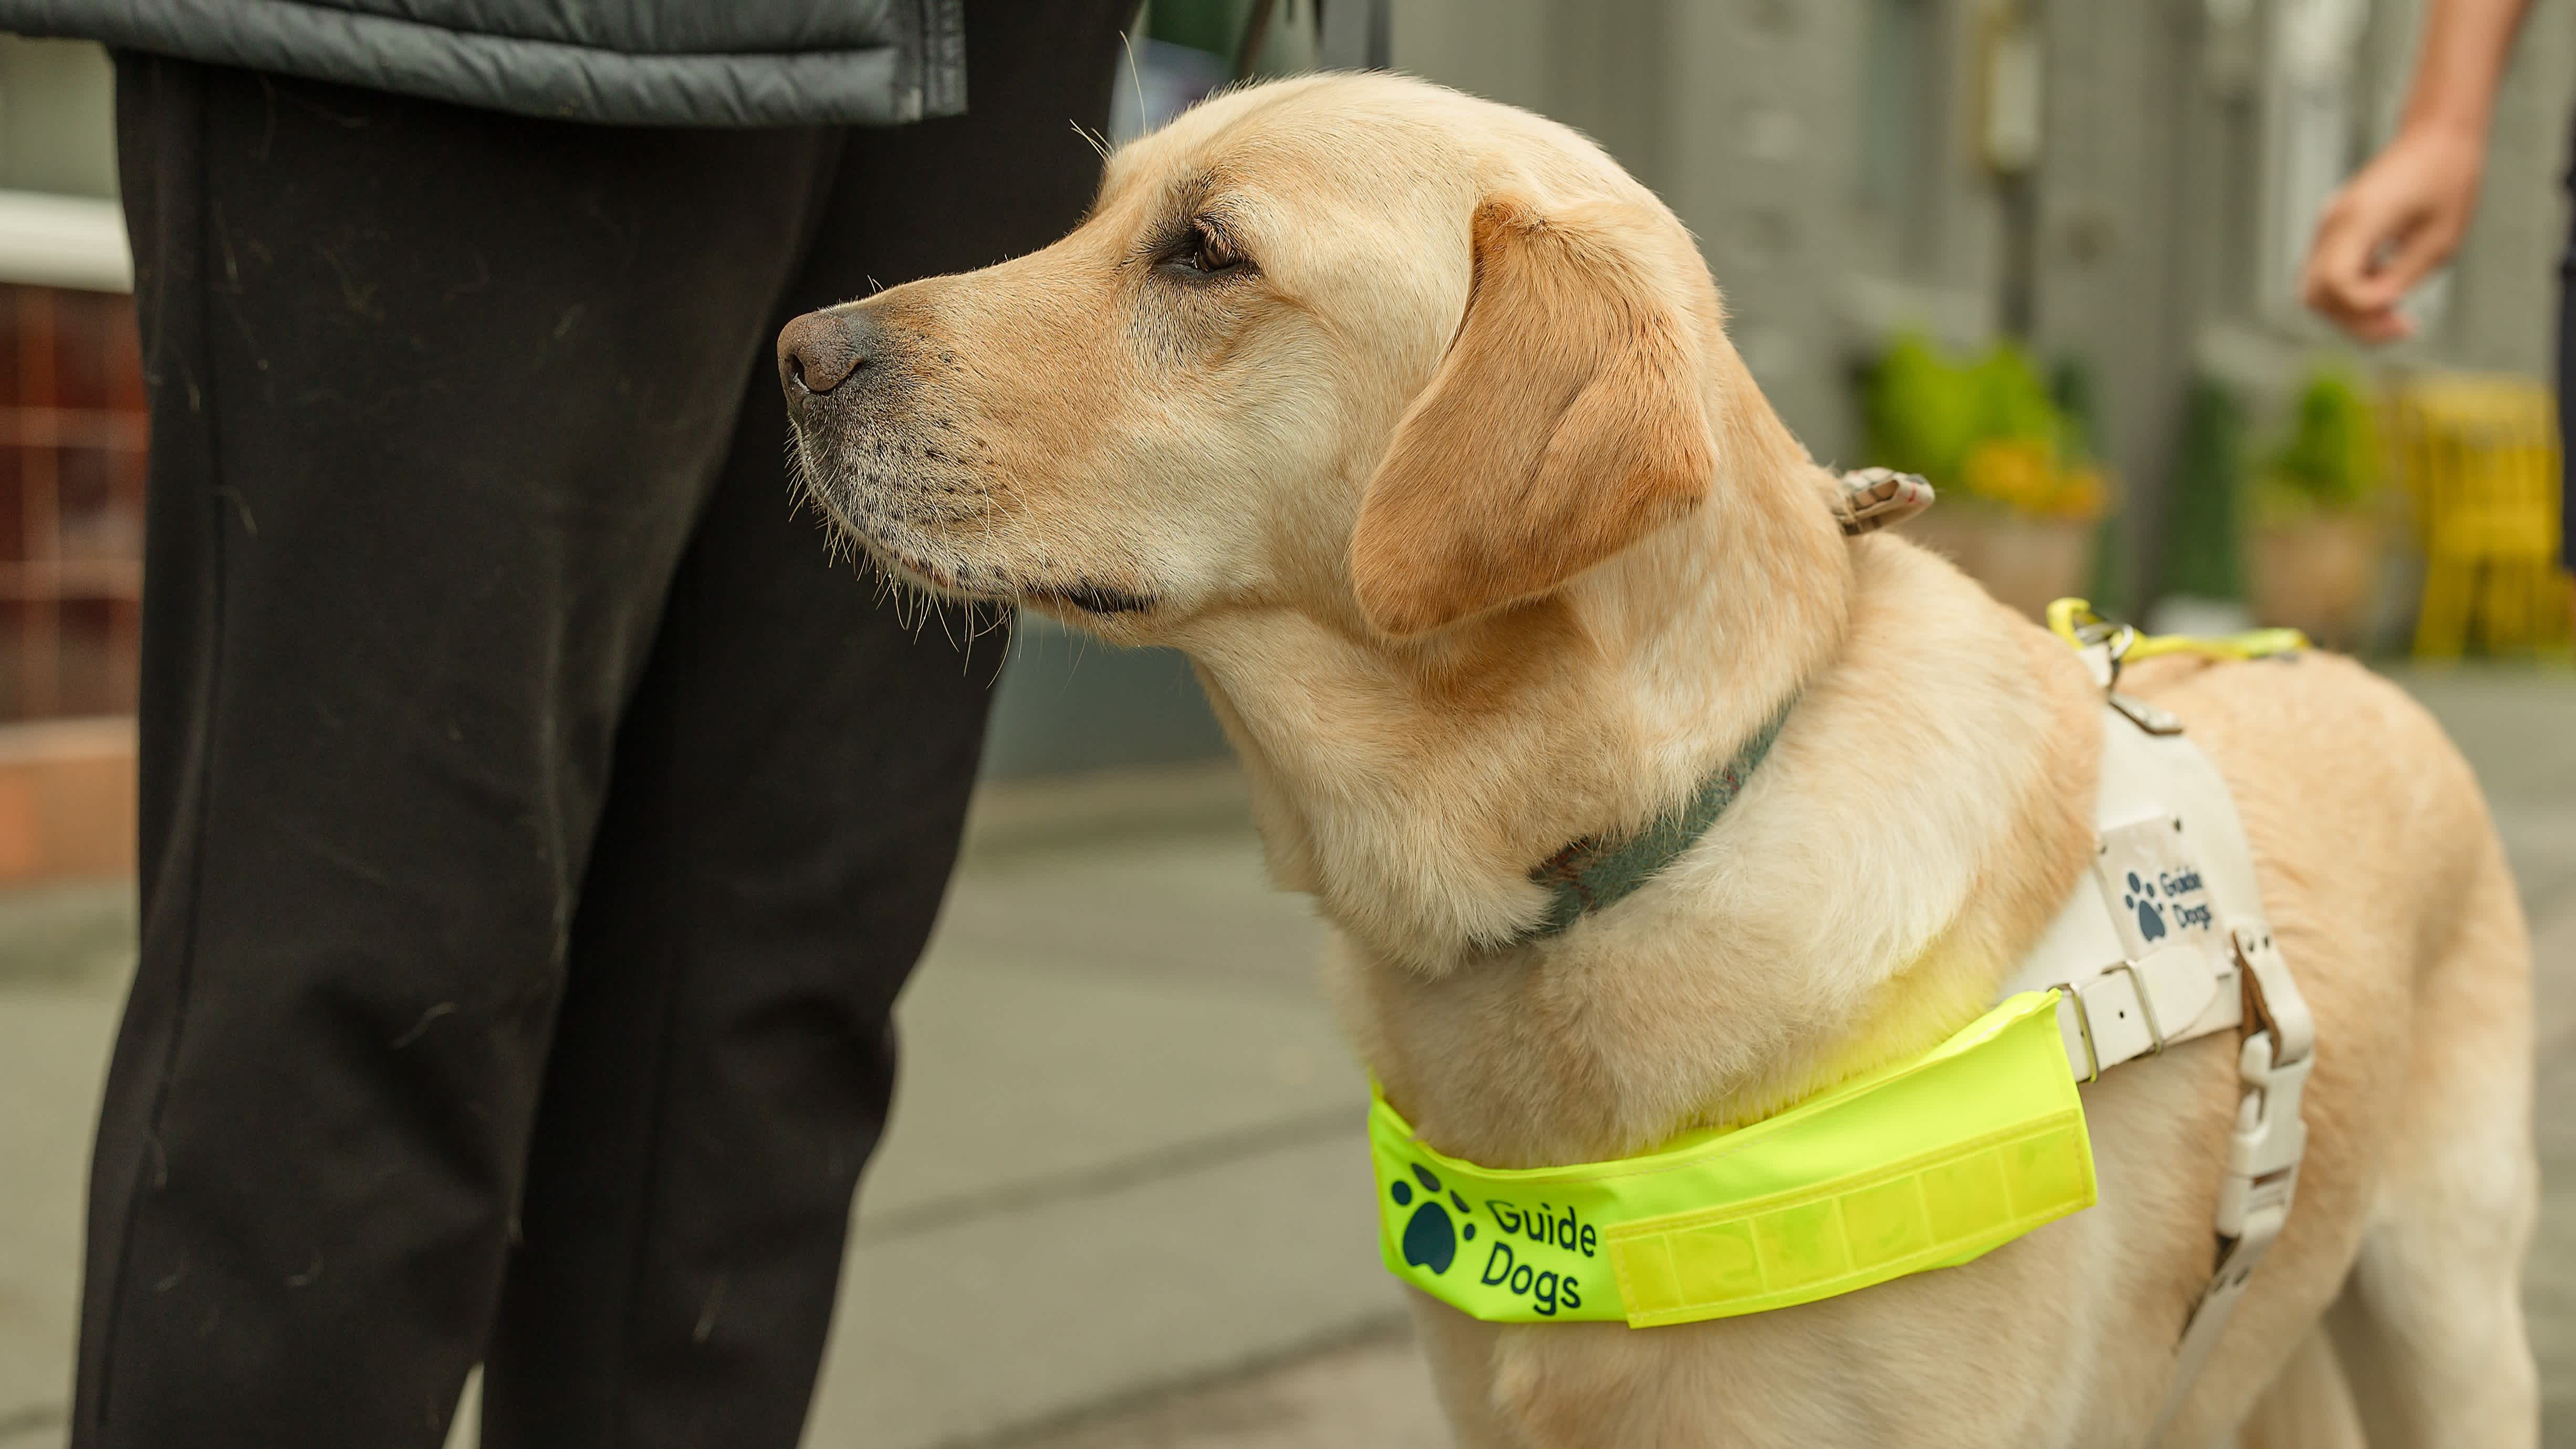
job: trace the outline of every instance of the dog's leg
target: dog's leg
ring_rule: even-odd
[[[2366,1441],[2343,1372],[2323,1326],[2312,1330],[2256,1405],[2238,1434],[2239,1449],[2365,1449]]]
[[[2538,1443],[2538,1384],[2524,1325],[2518,1278],[2531,1215],[2467,1210],[2429,1196],[2391,1205],[2366,1239],[2351,1283],[2328,1318],[2375,1449],[2426,1449],[2473,1444],[2508,1449],[2529,1449]]]
[[[2395,1133],[2357,1262],[2328,1320],[2373,1449],[2450,1449],[2450,1445],[2529,1449],[2538,1441],[2538,1385],[2521,1306],[2520,1277],[2537,1212],[2537,1172],[2531,1126],[2532,1038],[2528,940],[2499,851],[2472,889],[2458,937],[2417,996],[2415,1042],[2404,1113]]]
[[[1520,1442],[1499,1419],[1493,1402],[1494,1350],[1498,1328],[1473,1320],[1422,1294],[1410,1292],[1417,1332],[1432,1374],[1435,1390],[1449,1420],[1458,1449],[1523,1449]]]

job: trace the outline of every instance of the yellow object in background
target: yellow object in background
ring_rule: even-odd
[[[2087,520],[2099,517],[2109,503],[2109,486],[2105,474],[2097,466],[2065,464],[2056,445],[2042,439],[1996,438],[1974,444],[1963,459],[1960,478],[1969,496],[2003,504],[2017,512],[2039,517]]]
[[[2456,659],[2474,642],[2489,653],[2564,653],[2570,641],[2569,587],[2557,561],[2561,532],[2561,450],[2552,396],[2543,385],[2516,377],[2430,376],[2401,382],[2391,393],[2389,434],[2396,471],[2412,501],[2427,570],[2413,648],[2417,658]]]

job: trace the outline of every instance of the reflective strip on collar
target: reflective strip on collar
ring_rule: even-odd
[[[1381,1095],[1370,1118],[1385,1264],[1397,1277],[1470,1316],[1490,1322],[1624,1321],[1638,1328],[1733,1316],[1825,1299],[1919,1271],[1962,1263],[2097,1200],[2093,1161],[2078,1094],[2057,1027],[2057,992],[2015,995],[1931,1051],[1861,1077],[1770,1118],[1731,1131],[1693,1135],[1648,1155],[1573,1167],[1491,1170],[1428,1150]]]

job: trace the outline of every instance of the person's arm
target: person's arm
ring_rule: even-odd
[[[2384,342],[2408,336],[2412,327],[2396,312],[2403,295],[2454,253],[2473,213],[2485,159],[2488,129],[2506,60],[2530,0],[2430,0],[2413,86],[2397,133],[2386,148],[2338,193],[2323,214],[2304,272],[2303,293],[2308,305],[2361,341]]]

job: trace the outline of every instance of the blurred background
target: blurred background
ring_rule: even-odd
[[[2539,0],[2500,106],[2481,214],[2457,262],[2413,300],[2418,340],[2367,357],[2344,349],[2297,304],[2296,271],[2321,204],[2389,132],[2409,69],[2417,0],[1395,0],[1374,52],[1406,70],[1553,115],[1598,137],[1694,229],[1729,299],[1734,339],[1772,399],[1821,460],[1925,473],[1943,503],[1909,527],[2026,610],[2068,593],[2166,630],[2290,623],[2387,668],[2443,716],[2488,782],[2540,939],[2544,1101],[2576,1079],[2576,702],[2565,580],[2557,573],[2559,446],[2548,394],[2576,65],[2576,3]],[[995,670],[1001,695],[962,872],[939,937],[904,1007],[909,1052],[895,1129],[863,1192],[835,1348],[809,1439],[813,1445],[1364,1445],[1444,1442],[1391,1285],[1377,1268],[1358,1110],[1366,1089],[1312,987],[1322,934],[1303,903],[1264,886],[1240,787],[1185,663],[1167,653],[1109,651],[1028,620]],[[103,56],[90,46],[0,37],[0,1321],[0,1449],[62,1443],[82,1173],[94,1103],[132,949],[132,726],[145,432]],[[1132,134],[1239,74],[1297,71],[1318,54],[1314,0],[1151,0],[1121,89],[1119,129]],[[2557,1446],[2576,1444],[2576,1130],[2543,1120],[2551,1196],[2530,1292]]]

